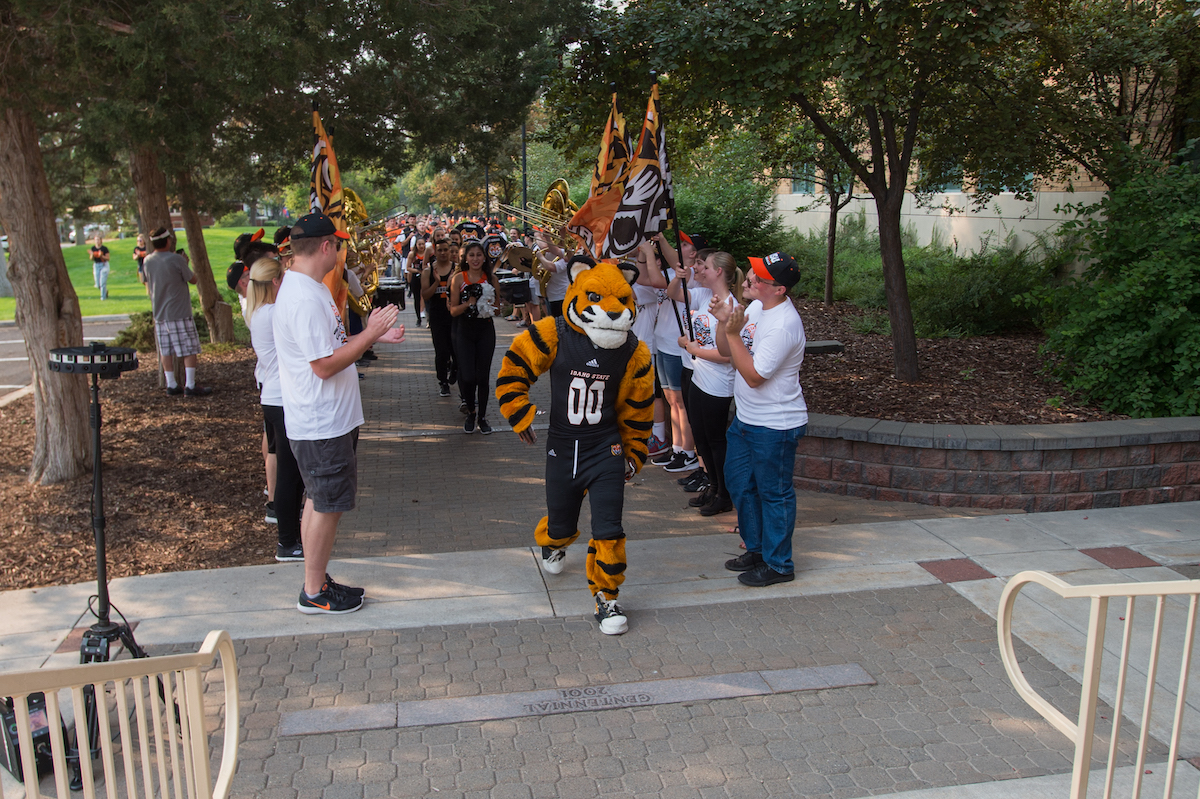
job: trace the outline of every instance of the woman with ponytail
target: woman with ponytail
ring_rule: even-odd
[[[300,534],[303,490],[303,481],[286,435],[282,392],[273,329],[276,296],[283,276],[283,270],[279,261],[272,257],[263,257],[254,262],[249,272],[250,280],[247,290],[246,320],[250,330],[252,345],[258,358],[254,376],[261,387],[260,398],[268,451],[276,456],[276,476],[273,504],[278,527],[276,561],[302,561],[304,557]]]
[[[681,336],[678,343],[685,349],[685,367],[690,366],[693,371],[690,389],[687,394],[687,414],[697,452],[709,477],[709,487],[688,502],[690,506],[697,507],[702,515],[709,516],[732,511],[733,507],[724,479],[724,469],[728,415],[733,396],[734,370],[729,358],[721,355],[717,349],[715,336],[717,321],[709,309],[711,299],[731,307],[738,304],[743,276],[732,255],[724,251],[707,250],[697,253],[695,267],[678,271],[668,288],[668,296],[675,301],[683,301],[682,275],[690,271],[688,290],[694,340]]]

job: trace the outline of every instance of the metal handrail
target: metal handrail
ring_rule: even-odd
[[[78,665],[73,667],[0,674],[0,696],[13,698],[26,797],[41,796],[28,701],[29,694],[44,693],[57,797],[68,797],[67,741],[61,722],[59,690],[69,690],[75,714],[80,773],[84,799],[95,798],[97,778],[89,752],[99,745],[106,795],[116,796],[118,765],[123,765],[124,794],[136,798],[140,781],[143,796],[228,797],[236,767],[240,721],[236,654],[228,632],[211,631],[197,653]],[[211,777],[209,742],[205,721],[201,670],[212,665],[219,656],[224,684],[225,713],[221,765],[214,785]],[[87,724],[81,723],[88,688],[97,698],[106,696],[110,685],[117,704],[115,715],[110,713],[104,701],[95,701],[99,741],[91,742]],[[120,752],[114,752],[111,715],[115,716],[121,740]],[[134,707],[130,708],[128,693],[132,693]],[[161,679],[158,691],[151,687]],[[0,783],[0,799],[5,795]]]
[[[1108,584],[1073,586],[1043,571],[1024,571],[1011,578],[1002,592],[997,620],[999,644],[1003,665],[1018,694],[1057,729],[1075,744],[1070,799],[1086,798],[1094,738],[1109,600],[1115,597],[1126,597],[1123,634],[1105,778],[1104,799],[1111,799],[1116,759],[1129,667],[1136,597],[1155,597],[1155,613],[1149,650],[1132,797],[1140,797],[1151,725],[1167,597],[1189,596],[1186,627],[1183,631],[1180,673],[1170,737],[1164,799],[1170,799],[1173,790],[1192,655],[1200,586],[1199,580]],[[1086,598],[1091,599],[1078,719],[1074,722],[1052,705],[1028,683],[1017,662],[1012,633],[1012,616],[1015,603],[1021,590],[1030,583],[1036,583],[1063,598]]]

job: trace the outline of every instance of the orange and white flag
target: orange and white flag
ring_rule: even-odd
[[[318,111],[313,110],[314,136],[310,173],[310,211],[323,213],[331,219],[339,231],[347,233],[347,225],[344,216],[344,199],[340,174],[330,138],[324,128]],[[339,313],[344,318],[347,306],[348,286],[344,277],[346,253],[344,246],[340,251],[337,265],[325,278],[323,282],[329,289]]]
[[[654,84],[637,144],[628,157],[619,177],[611,181],[602,193],[593,193],[571,220],[568,229],[580,237],[598,259],[614,260],[630,256],[642,242],[654,236],[666,227],[673,196],[672,178],[666,154],[665,129],[662,123],[660,93]],[[602,145],[601,158],[605,153],[614,127],[610,123]],[[595,173],[600,174],[599,162]]]

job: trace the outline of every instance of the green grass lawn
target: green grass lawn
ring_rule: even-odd
[[[151,310],[145,287],[138,281],[136,262],[132,258],[135,238],[107,240],[103,243],[110,249],[110,272],[108,280],[108,299],[102,302],[98,288],[93,287],[93,273],[89,253],[91,241],[79,246],[64,247],[63,252],[70,278],[78,296],[83,316],[119,314]],[[204,231],[205,243],[218,287],[225,288],[225,271],[234,259],[232,249],[234,239],[242,232],[252,232],[258,228],[209,228]],[[0,320],[13,320],[15,316],[15,299],[0,297]],[[186,236],[181,229],[178,233],[180,247],[186,248]]]

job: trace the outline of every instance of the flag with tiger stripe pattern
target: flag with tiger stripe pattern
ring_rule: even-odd
[[[310,211],[323,213],[331,219],[339,231],[346,232],[347,227],[344,215],[344,199],[340,173],[330,138],[324,128],[319,112],[313,110],[314,137],[310,171]],[[326,275],[323,281],[333,297],[336,306],[344,321],[347,310],[348,286],[344,276],[347,251],[344,246],[339,252],[337,266]]]

